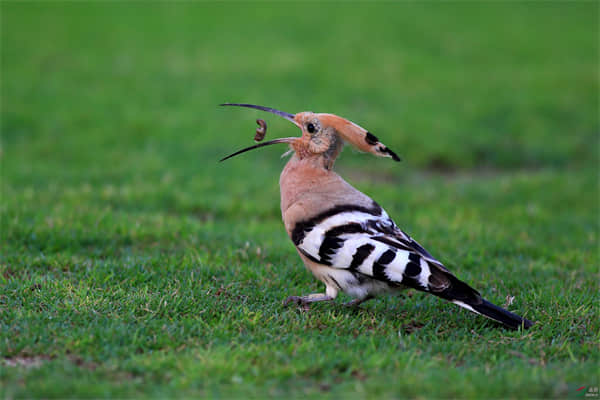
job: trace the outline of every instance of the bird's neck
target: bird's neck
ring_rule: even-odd
[[[334,181],[341,180],[341,177],[330,169],[326,168],[324,157],[314,155],[310,156],[294,154],[284,168],[280,176],[281,208],[284,211],[306,194],[320,192]]]
[[[295,221],[286,221],[286,216],[293,218],[305,218],[313,216],[322,211],[341,205],[355,205],[369,208],[373,207],[374,201],[364,194],[350,185],[345,180],[332,170],[324,168],[321,160],[306,158],[300,158],[296,153],[286,165],[280,176],[281,207],[282,215],[287,229]],[[292,214],[288,215],[287,212],[293,205],[295,210]]]

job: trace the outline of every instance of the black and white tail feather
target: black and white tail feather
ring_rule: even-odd
[[[351,205],[341,205],[335,206],[313,217],[297,223],[291,234],[292,240],[302,254],[314,262],[329,267],[325,281],[359,300],[371,298],[379,293],[407,287],[412,288],[438,296],[470,311],[484,316],[513,329],[528,328],[534,324],[530,321],[514,314],[485,300],[477,291],[451,274],[444,266],[408,235],[398,228],[388,215],[376,202],[370,207]]]

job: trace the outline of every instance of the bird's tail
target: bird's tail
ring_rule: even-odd
[[[452,302],[477,314],[479,314],[502,324],[507,327],[515,330],[521,327],[528,330],[533,324],[533,322],[508,311],[482,298],[478,304],[469,304],[455,300]]]
[[[524,329],[530,328],[534,323],[524,318],[510,312],[484,299],[480,293],[448,272],[440,269],[434,272],[440,278],[444,275],[445,284],[442,290],[431,292],[434,294],[470,311],[488,318],[500,323],[509,328],[514,329],[521,327]]]

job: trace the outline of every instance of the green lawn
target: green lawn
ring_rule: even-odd
[[[597,369],[600,362],[599,277],[599,7],[597,2],[419,3],[225,3],[13,2],[1,1],[1,61],[0,397],[186,397],[465,398],[584,397],[585,389],[600,385]],[[280,217],[278,179],[285,147],[262,149],[219,164],[218,159],[251,143],[258,116],[269,122],[268,138],[296,135],[298,130],[284,120],[251,110],[216,107],[226,101],[256,103],[294,113],[308,110],[337,113],[371,130],[405,160],[399,164],[346,149],[336,165],[339,174],[376,199],[401,226],[453,271],[500,306],[515,297],[510,309],[538,323],[529,331],[512,333],[441,300],[417,293],[381,298],[351,310],[336,304],[316,304],[308,311],[281,305],[284,298],[323,290],[302,264],[284,230]]]

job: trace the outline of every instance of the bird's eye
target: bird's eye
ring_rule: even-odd
[[[308,124],[307,125],[307,131],[310,133],[314,133],[316,129],[314,125],[315,124],[310,123]]]

